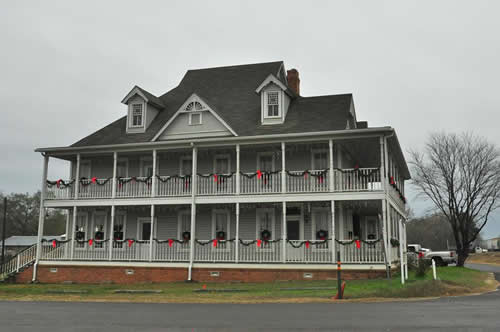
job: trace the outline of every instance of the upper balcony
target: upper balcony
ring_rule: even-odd
[[[378,138],[337,141],[331,147],[328,141],[305,143],[288,143],[261,145],[241,145],[229,147],[201,147],[193,149],[173,149],[131,153],[95,154],[82,154],[79,159],[72,155],[70,169],[71,179],[47,180],[46,199],[53,200],[86,199],[133,198],[198,196],[213,196],[246,195],[345,192],[382,192],[384,188],[381,175],[381,160],[380,143]],[[391,184],[397,183],[394,190],[404,192],[403,181],[396,181],[391,174]]]

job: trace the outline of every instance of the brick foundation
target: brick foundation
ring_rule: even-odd
[[[42,283],[61,283],[65,282],[94,284],[101,283],[112,283],[121,284],[144,283],[177,282],[187,280],[188,275],[187,268],[170,267],[102,266],[53,266],[43,265],[38,267],[38,281]],[[336,270],[277,269],[215,268],[193,268],[192,275],[194,281],[205,282],[264,282],[298,280],[327,280],[336,279]],[[385,270],[344,270],[341,278],[348,280],[381,278],[385,276]],[[32,281],[33,266],[16,275],[15,283],[28,283]],[[219,272],[219,276],[212,276],[210,272]],[[306,278],[303,274],[310,274]]]

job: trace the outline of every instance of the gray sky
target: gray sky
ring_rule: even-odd
[[[40,186],[42,158],[32,151],[36,147],[69,145],[125,114],[125,106],[119,102],[136,83],[158,96],[176,86],[187,69],[237,64],[283,60],[287,68],[296,67],[300,73],[302,95],[307,96],[353,92],[359,120],[368,120],[371,126],[391,125],[397,130],[403,149],[419,148],[429,132],[443,129],[453,131],[472,130],[498,144],[500,140],[498,125],[500,60],[500,1],[323,1],[198,1],[116,1],[2,1],[0,5],[0,102],[3,108],[0,126],[0,192],[33,192]],[[51,163],[50,174],[53,178],[68,176],[63,163]],[[500,213],[488,226],[485,236],[500,235]],[[426,204],[410,195],[410,203],[417,215],[424,213]]]

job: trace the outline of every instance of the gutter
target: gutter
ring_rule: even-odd
[[[345,138],[351,138],[356,135],[362,134],[381,134],[389,132],[394,133],[393,127],[378,127],[376,128],[354,129],[317,132],[296,133],[278,134],[274,134],[251,136],[223,137],[168,141],[143,142],[137,143],[114,144],[104,145],[97,145],[77,147],[58,147],[36,148],[34,152],[45,152],[49,153],[66,152],[91,151],[110,149],[115,149],[119,148],[124,149],[130,148],[147,149],[154,147],[176,145],[184,145],[226,142],[232,144],[248,142],[247,145],[257,140],[275,140],[291,138],[302,138],[311,137],[311,138],[327,136],[345,136]]]

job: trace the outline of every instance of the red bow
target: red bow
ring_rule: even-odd
[[[395,184],[394,178],[392,175],[390,178],[390,184],[393,185]]]
[[[307,179],[308,177],[308,172],[306,171],[304,171],[304,178]]]
[[[357,249],[360,249],[361,244],[360,241],[361,240],[355,240],[356,245]]]
[[[131,247],[134,241],[135,240],[129,239],[128,242],[128,246]]]
[[[172,239],[169,239],[168,241],[169,247],[172,247],[174,242]]]
[[[319,182],[320,184],[323,183],[323,177],[321,174],[318,179],[319,179]]]
[[[52,247],[55,248],[56,248],[57,243],[56,240],[53,240],[52,243]]]
[[[213,247],[217,247],[217,241],[215,238],[213,241]]]
[[[96,183],[97,179],[96,177],[92,177],[91,181],[93,182],[91,183]]]
[[[185,180],[185,188],[187,189],[189,186],[189,182],[186,178]]]
[[[423,258],[424,256],[425,255],[421,252],[418,253],[418,258]]]
[[[93,239],[89,239],[88,242],[89,246],[92,246],[93,242]]]
[[[310,245],[309,241],[306,241],[305,244],[306,248],[309,249]]]
[[[257,247],[261,247],[262,241],[263,240],[258,239],[257,242]]]
[[[214,182],[218,182],[218,175],[216,174],[213,175],[214,179]]]
[[[61,179],[60,179],[56,181],[57,188],[59,188],[60,187]]]
[[[359,165],[357,163],[354,167],[355,169],[359,169]]]
[[[257,170],[256,174],[257,172],[257,178],[260,179],[262,178],[262,172],[259,170]]]

